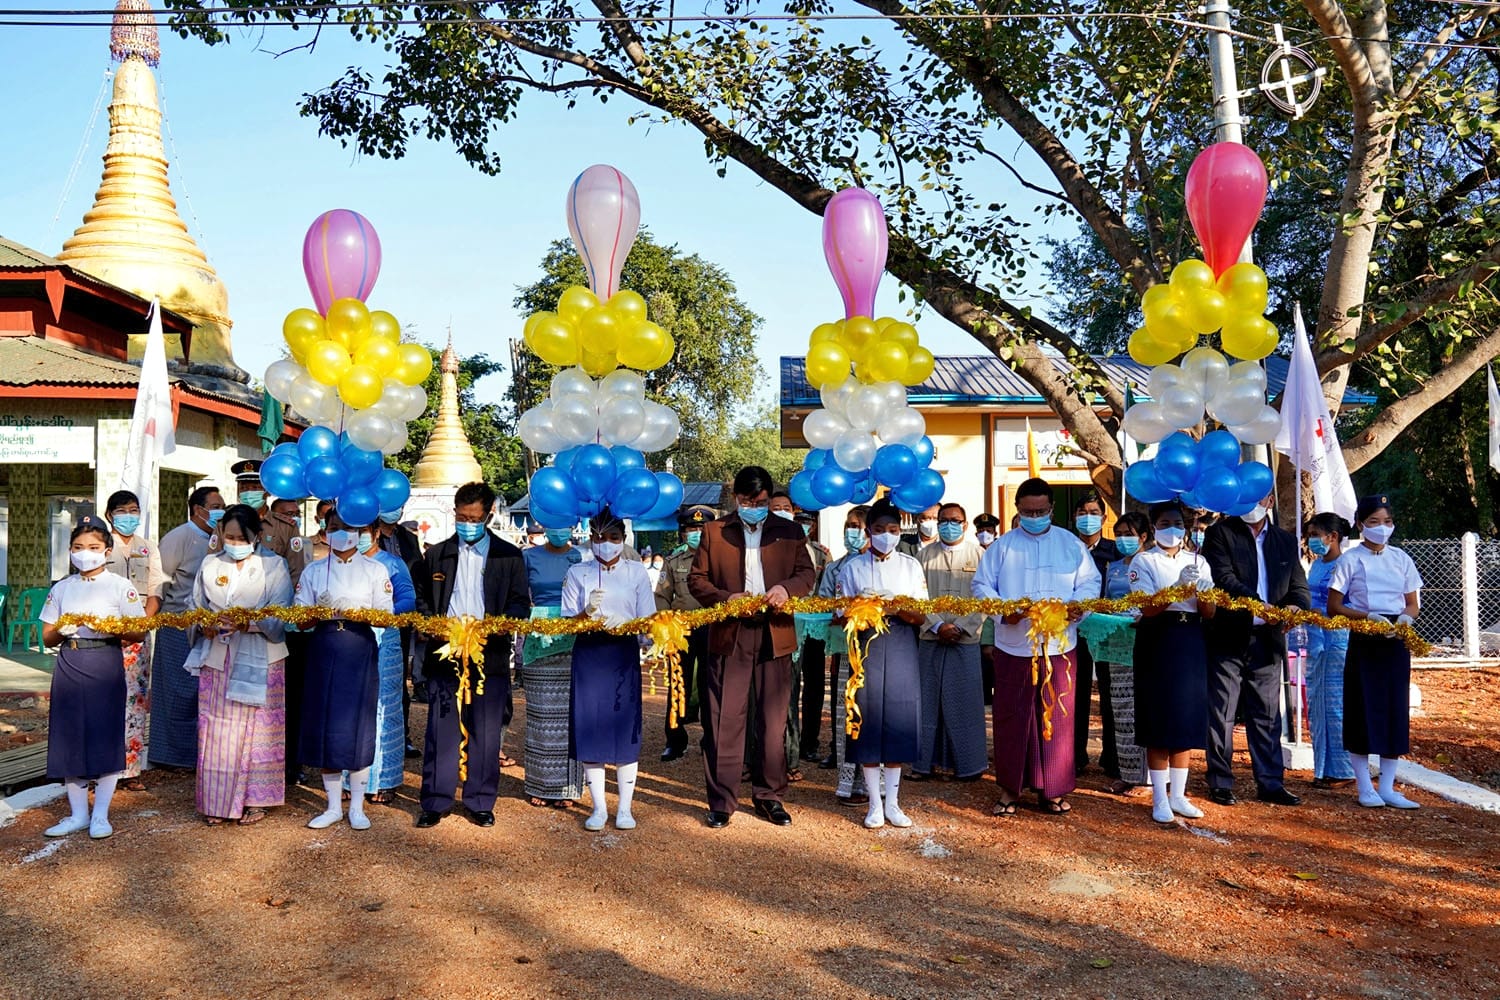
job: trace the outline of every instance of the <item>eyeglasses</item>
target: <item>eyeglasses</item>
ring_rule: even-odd
[[[1052,516],[1054,508],[1050,505],[1042,509],[1035,509],[1029,510],[1017,508],[1017,513],[1023,517],[1031,517]]]
[[[758,501],[750,501],[737,496],[736,498],[737,506],[741,509],[768,509],[770,503],[769,499]]]

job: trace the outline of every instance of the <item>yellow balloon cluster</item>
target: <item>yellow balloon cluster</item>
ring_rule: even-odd
[[[932,353],[920,344],[917,330],[910,324],[888,317],[878,319],[856,316],[838,322],[820,324],[811,332],[806,363],[806,372],[809,383],[816,388],[839,386],[849,377],[851,370],[858,381],[868,384],[895,381],[907,386],[919,385],[932,375],[935,363]]]
[[[400,343],[400,324],[390,312],[369,310],[359,299],[345,298],[331,302],[326,317],[307,307],[291,311],[284,320],[283,333],[294,360],[317,382],[336,387],[341,401],[352,409],[364,409],[375,404],[383,395],[385,379],[393,379],[411,387],[421,385],[432,370],[432,358],[428,349],[417,343]]]
[[[618,291],[603,304],[588,288],[571,285],[560,295],[556,311],[541,311],[527,318],[523,332],[525,343],[543,362],[560,367],[579,366],[593,378],[601,378],[621,366],[644,371],[653,371],[667,364],[675,354],[675,341],[667,331],[647,318],[647,303],[639,293],[627,290]]]
[[[1242,360],[1258,360],[1272,353],[1280,339],[1275,326],[1263,317],[1268,303],[1268,279],[1263,269],[1251,263],[1237,263],[1226,270],[1216,281],[1208,264],[1194,258],[1176,265],[1167,284],[1150,287],[1141,300],[1146,324],[1131,335],[1128,346],[1131,357],[1141,364],[1153,366],[1165,363],[1196,346],[1199,336],[1219,331],[1224,352]]]

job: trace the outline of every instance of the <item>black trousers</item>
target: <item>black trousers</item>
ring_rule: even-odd
[[[1208,652],[1209,749],[1207,753],[1208,787],[1232,789],[1233,781],[1231,767],[1236,708],[1242,709],[1257,790],[1272,791],[1283,788],[1283,762],[1281,750],[1281,697],[1282,665],[1276,625],[1253,626],[1248,643],[1242,646],[1211,645]]]
[[[460,711],[468,733],[467,754],[467,778],[462,788],[465,807],[474,811],[491,811],[497,794],[501,769],[499,761],[502,737],[510,702],[508,668],[486,678],[485,695],[473,697],[469,705],[461,709],[457,703],[457,679],[450,676],[427,678],[428,714],[422,764],[421,808],[428,811],[445,812],[452,808],[458,783],[460,745],[462,741]]]
[[[824,640],[809,637],[804,642],[801,654],[801,690],[799,755],[809,757],[816,754],[819,744],[821,723],[825,699],[825,687],[827,675],[827,660]]]
[[[688,744],[687,724],[699,721],[701,706],[703,702],[701,691],[707,666],[708,650],[708,626],[704,625],[694,629],[689,633],[687,650],[679,655],[687,702],[685,715],[678,718],[678,726],[670,725],[670,711],[664,717],[664,730],[667,748],[676,751],[684,750]]]
[[[1075,751],[1075,770],[1081,774],[1090,762],[1087,750],[1090,728],[1091,703],[1095,677],[1099,695],[1102,744],[1099,762],[1101,769],[1110,777],[1119,778],[1119,769],[1114,728],[1113,707],[1110,698],[1110,665],[1106,663],[1095,663],[1086,642],[1081,641],[1076,645],[1078,674],[1075,707],[1076,714],[1074,735]]]
[[[285,774],[288,785],[299,781],[302,775],[299,746],[302,711],[306,651],[309,634],[287,630],[285,641],[288,651],[284,667],[285,675]]]

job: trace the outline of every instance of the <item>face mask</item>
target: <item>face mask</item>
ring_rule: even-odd
[[[996,536],[994,532],[987,530],[982,530],[977,533],[977,539],[981,546],[987,546],[993,543]]]
[[[962,523],[945,522],[938,525],[938,533],[941,541],[950,545],[955,544],[963,538],[966,529]]]
[[[623,542],[615,542],[603,541],[591,543],[591,549],[596,559],[604,563],[609,563],[619,558],[624,550]]]
[[[1019,521],[1021,528],[1032,535],[1039,535],[1044,533],[1052,526],[1052,519],[1050,515],[1038,515],[1034,516],[1020,516]]]
[[[918,526],[920,535],[925,538],[933,538],[938,532],[938,522],[934,519],[924,519],[920,521]]]
[[[1161,547],[1169,549],[1175,548],[1181,544],[1185,536],[1185,529],[1180,528],[1158,528],[1155,532],[1156,541]]]
[[[802,525],[805,537],[810,537],[812,526],[811,524],[804,524]]]
[[[1089,536],[1099,533],[1103,526],[1103,519],[1101,515],[1083,514],[1075,517],[1075,527],[1080,535]]]
[[[1258,504],[1249,512],[1240,517],[1246,524],[1257,524],[1266,518],[1269,512],[1267,508]]]
[[[1362,533],[1365,538],[1378,545],[1386,545],[1394,532],[1394,525],[1384,524],[1382,525],[1368,525],[1363,528]]]
[[[322,518],[318,518],[316,522],[319,531],[321,532],[325,531],[326,527],[326,519]]]
[[[247,558],[254,552],[254,545],[249,543],[230,543],[226,542],[224,545],[224,551],[232,560],[239,561]]]
[[[1117,550],[1124,556],[1133,556],[1139,551],[1140,545],[1140,541],[1138,537],[1134,536],[1124,536],[1115,538]]]
[[[794,511],[782,510],[779,509],[774,512],[776,516],[780,517],[787,520],[793,520],[795,516]]]
[[[356,546],[359,554],[367,554],[370,550],[374,548],[374,539],[369,533],[361,533],[358,537]]]
[[[555,547],[563,547],[571,543],[572,534],[571,529],[548,529],[545,534],[546,540]]]
[[[752,526],[757,526],[764,522],[769,513],[768,508],[760,507],[762,508],[740,508],[738,512],[741,519],[745,524]]]
[[[456,525],[456,533],[461,540],[468,543],[477,542],[484,534],[486,529],[484,523],[460,522]]]
[[[864,546],[864,533],[862,529],[856,528],[845,528],[844,539],[846,547],[849,552],[858,552],[862,550]]]
[[[883,555],[892,551],[900,542],[900,535],[882,530],[871,535],[871,545],[874,550]]]
[[[338,530],[328,532],[327,539],[330,549],[341,552],[356,548],[358,540],[358,533],[348,530]]]
[[[690,548],[695,549],[698,547],[701,539],[701,531],[691,531],[686,534],[686,543]]]
[[[107,556],[103,551],[89,550],[70,551],[70,562],[81,572],[88,572],[99,568],[107,563]]]
[[[140,526],[141,516],[134,514],[119,514],[112,519],[113,525],[117,532],[124,536],[133,536]]]
[[[222,521],[225,511],[223,508],[214,510],[206,510],[207,522],[210,528],[215,528]]]
[[[1308,539],[1308,548],[1314,555],[1323,556],[1327,554],[1329,550],[1329,546],[1325,539],[1318,537]]]
[[[1197,529],[1190,534],[1195,547],[1200,548],[1203,546],[1205,538],[1205,530]]]
[[[387,524],[397,524],[401,520],[402,510],[391,511],[391,512],[382,513],[378,516],[380,521]]]
[[[265,500],[266,494],[264,491],[246,491],[239,494],[239,502],[258,510]]]

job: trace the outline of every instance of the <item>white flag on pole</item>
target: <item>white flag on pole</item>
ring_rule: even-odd
[[[1300,309],[1298,304],[1294,309],[1295,336],[1281,410],[1282,425],[1275,441],[1276,450],[1289,458],[1297,469],[1311,475],[1315,512],[1332,511],[1352,521],[1357,501],[1323,392]]]
[[[175,450],[175,432],[159,302],[153,299],[147,338],[127,449],[121,473],[121,488],[135,493],[140,501],[143,523],[149,524],[150,508],[154,501],[161,459]]]
[[[1500,471],[1500,391],[1497,387],[1492,367],[1487,364],[1488,412],[1489,446],[1489,464],[1495,471]]]

